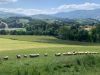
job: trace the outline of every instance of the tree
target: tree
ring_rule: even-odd
[[[100,42],[100,25],[99,23],[96,27],[96,29],[97,41]]]
[[[94,27],[91,31],[91,34],[92,42],[100,42],[100,25],[98,24],[97,24],[95,29]]]
[[[69,32],[70,30],[67,26],[63,26],[59,28],[58,33],[58,37],[65,40],[69,40]]]
[[[5,30],[0,30],[0,34],[2,35],[6,35],[9,34],[9,31]]]
[[[90,40],[92,42],[96,42],[97,40],[96,29],[97,28],[93,28],[91,31]]]
[[[89,34],[87,30],[81,29],[78,31],[78,38],[77,36],[78,40],[78,41],[82,41],[87,42],[89,41]]]

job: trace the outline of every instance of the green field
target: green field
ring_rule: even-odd
[[[0,30],[5,30],[10,31],[15,30],[20,31],[21,30],[26,31],[26,29],[24,28],[1,28]]]
[[[60,40],[54,37],[50,36],[1,36],[0,34],[0,57],[3,58],[5,56],[9,56],[9,60],[6,60],[0,59],[0,75],[100,75],[100,55],[88,55],[64,56],[57,57],[53,54],[58,53],[62,53],[70,51],[85,51],[96,52],[100,52],[100,45],[98,44],[90,43],[80,42],[82,43],[75,41],[77,42],[70,41]],[[22,55],[25,54],[29,55],[30,54],[36,54],[34,53],[39,53],[40,55],[40,57],[34,58],[26,58],[16,59],[16,55],[18,54]],[[44,53],[48,53],[48,56],[46,57],[45,58]]]

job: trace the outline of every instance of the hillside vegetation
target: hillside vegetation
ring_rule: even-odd
[[[100,29],[99,31],[100,25],[100,21],[95,19],[87,18],[89,19],[69,19],[63,18],[47,19],[34,19],[30,17],[9,17],[7,18],[1,18],[0,21],[0,35],[41,35],[52,36],[56,37],[60,39],[73,41],[88,42],[100,42]]]

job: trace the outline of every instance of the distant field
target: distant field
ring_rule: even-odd
[[[26,29],[24,28],[6,28],[8,29],[3,28],[1,29],[0,30],[10,30],[8,31],[15,30],[22,30],[26,31]]]
[[[27,38],[26,36],[20,37],[20,39],[16,39],[17,36],[15,36],[15,38],[14,37],[12,38],[10,37],[9,38],[7,37],[5,38],[5,37],[4,38],[0,38],[0,51],[4,51],[4,50],[19,50],[19,49],[31,49],[31,48],[48,48],[48,47],[68,47],[68,45],[65,45],[66,44],[52,43],[52,42],[51,43],[48,43],[49,42],[43,39],[42,38],[44,38],[43,36],[40,40],[39,38]],[[48,39],[48,37],[47,37],[48,41],[50,38]],[[29,39],[29,41],[27,41]],[[32,41],[32,39],[34,40]],[[43,40],[44,40],[44,43]],[[53,38],[54,39],[54,38]],[[26,39],[27,39],[27,40]],[[37,41],[38,40],[38,41]],[[74,45],[73,46],[74,46]]]
[[[81,42],[76,42],[70,41],[60,40],[54,37],[50,36],[8,36],[10,35],[4,36],[0,35],[0,57],[3,58],[5,56],[9,56],[9,60],[5,61],[4,60],[0,60],[0,75],[67,75],[100,75],[100,57],[99,53],[98,55],[84,56],[86,55],[78,56],[65,56],[61,55],[60,57],[55,57],[55,53],[62,53],[70,51],[85,51],[96,52],[100,52],[100,44],[91,43]],[[16,55],[18,54],[22,55],[24,54],[28,55],[33,53],[39,53],[40,55],[40,57],[34,58],[26,58],[16,59]],[[46,58],[44,55],[44,53],[47,53],[48,55]]]
[[[65,47],[69,47],[73,48],[75,47],[84,48],[82,49],[87,48],[87,49],[90,48],[88,49],[95,48],[100,48],[99,45],[100,44],[96,44],[81,42],[83,43],[79,42],[75,42],[71,41],[60,40],[54,37],[50,36],[0,36],[1,37],[0,40],[0,48],[1,52],[3,50],[16,50],[23,49],[38,48],[44,48],[55,47],[59,47],[57,48],[62,47],[60,48]]]

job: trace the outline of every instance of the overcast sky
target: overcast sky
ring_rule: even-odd
[[[100,7],[100,0],[0,0],[0,11],[13,13],[22,14],[28,15],[41,14],[52,14],[60,12],[67,12],[77,10],[90,10],[99,9]]]

